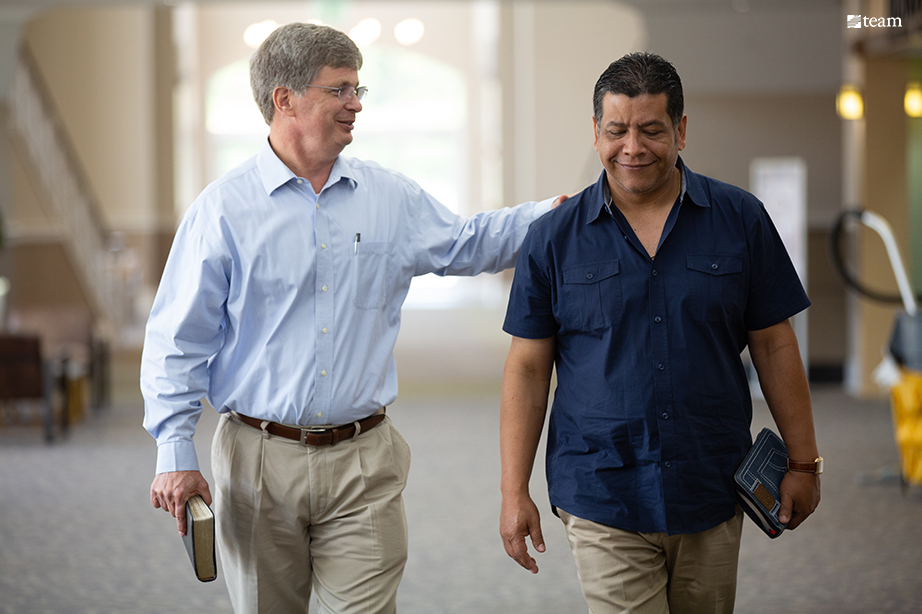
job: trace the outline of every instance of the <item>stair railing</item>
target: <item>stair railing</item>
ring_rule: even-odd
[[[30,160],[63,231],[63,241],[91,303],[91,308],[111,335],[117,338],[129,315],[130,296],[119,266],[119,254],[82,166],[34,60],[27,47],[23,47],[15,72],[11,105],[12,122],[17,135],[24,145]]]

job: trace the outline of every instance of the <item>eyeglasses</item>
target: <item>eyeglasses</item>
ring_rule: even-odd
[[[361,86],[357,88],[350,85],[345,85],[338,88],[325,86],[311,85],[307,85],[307,87],[336,91],[339,101],[348,102],[355,96],[358,101],[362,101],[369,89],[365,86]]]

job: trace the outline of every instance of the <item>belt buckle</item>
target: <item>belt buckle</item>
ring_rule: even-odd
[[[300,441],[299,441],[301,445],[307,445],[307,436],[310,434],[321,434],[331,430],[328,428],[313,426],[314,427],[309,426],[307,427],[300,427]]]
[[[299,426],[300,430],[305,433],[323,433],[331,430],[335,427],[325,426]]]

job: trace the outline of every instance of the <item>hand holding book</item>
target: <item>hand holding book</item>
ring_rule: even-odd
[[[820,492],[818,475],[822,472],[822,459],[817,457],[818,467],[813,474],[801,468],[795,469],[796,464],[813,465],[813,463],[789,463],[787,448],[780,437],[768,428],[764,428],[758,435],[753,445],[734,477],[737,490],[737,500],[742,508],[770,538],[776,538],[786,529],[794,529],[815,510],[819,501]]]
[[[744,512],[771,538],[777,538],[785,529],[788,523],[780,521],[779,514],[781,507],[781,483],[787,472],[787,451],[783,442],[772,430],[765,428],[758,435],[752,447],[734,476],[737,490],[737,499]]]
[[[176,518],[179,535],[185,535],[186,529],[186,503],[193,495],[200,494],[206,503],[210,505],[212,499],[209,487],[207,482],[199,471],[177,471],[160,473],[156,475],[151,487],[151,502],[154,508],[162,508]]]

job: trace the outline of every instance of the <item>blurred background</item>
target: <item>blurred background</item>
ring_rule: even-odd
[[[182,611],[182,602],[229,611],[223,589],[195,585],[167,516],[150,509],[146,496],[154,466],[155,444],[140,427],[143,408],[137,382],[143,328],[176,227],[185,209],[207,184],[258,151],[268,132],[249,93],[248,59],[275,26],[293,21],[318,21],[348,32],[365,54],[360,81],[370,89],[346,155],[372,159],[410,176],[449,207],[462,215],[581,190],[602,171],[592,140],[592,88],[607,64],[628,52],[649,49],[674,63],[684,83],[688,121],[685,161],[691,169],[754,191],[766,203],[797,265],[814,306],[795,322],[817,401],[821,439],[854,463],[842,477],[843,505],[859,482],[884,484],[892,474],[876,469],[897,459],[886,393],[874,379],[901,303],[869,299],[843,284],[829,255],[830,234],[845,210],[870,209],[890,222],[913,286],[922,287],[922,12],[909,0],[317,0],[297,2],[134,0],[0,0],[0,331],[12,339],[0,351],[0,504],[0,612]],[[392,413],[417,454],[407,498],[412,531],[420,525],[401,599],[406,611],[528,611],[584,611],[564,539],[538,585],[509,569],[496,534],[498,459],[495,425],[502,366],[510,340],[501,330],[511,273],[469,279],[417,277],[405,306],[397,356],[402,394]],[[879,235],[852,227],[842,251],[855,275],[881,293],[897,293],[893,270]],[[791,561],[757,542],[744,552],[744,573],[778,569]],[[886,515],[903,504],[908,528],[922,508],[890,489],[867,498]],[[200,459],[207,464],[213,413],[206,412],[197,437]],[[823,611],[814,600],[806,611],[844,612],[863,603],[853,594]],[[831,533],[788,554],[805,557],[835,539]],[[427,577],[467,577],[455,593]],[[908,550],[889,559],[917,568],[921,555]],[[788,605],[748,592],[741,603]],[[436,555],[449,532],[457,557]],[[106,525],[122,517],[119,530],[106,539]],[[788,564],[791,582],[810,576]],[[66,588],[45,593],[56,577]],[[185,587],[164,595],[163,582]],[[545,490],[538,466],[534,492]],[[55,526],[67,539],[51,539]],[[126,595],[122,575],[133,578]]]

